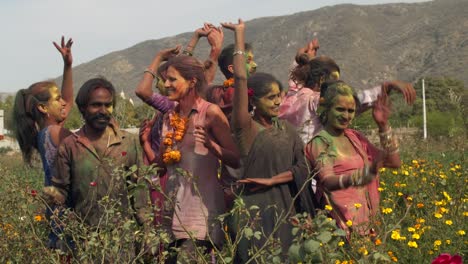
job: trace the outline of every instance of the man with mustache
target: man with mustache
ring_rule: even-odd
[[[121,170],[128,172],[132,167],[139,165],[139,144],[136,137],[132,137],[126,132],[119,129],[117,123],[112,117],[113,110],[115,106],[115,89],[110,82],[102,78],[94,78],[85,82],[79,91],[75,101],[86,123],[75,133],[66,138],[60,146],[58,152],[55,170],[52,180],[52,184],[55,189],[55,201],[59,203],[66,201],[70,202],[71,207],[84,223],[92,227],[98,227],[99,223],[105,212],[105,208],[98,202],[107,196],[109,200],[119,201],[115,209],[121,213],[120,221],[134,217],[139,224],[147,223],[146,212],[148,191],[143,188],[135,188],[127,182],[140,183],[146,187],[141,178],[135,173],[125,173],[125,177]]]

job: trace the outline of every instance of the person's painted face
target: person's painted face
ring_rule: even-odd
[[[191,88],[191,84],[193,86],[189,80],[184,79],[176,69],[171,66],[170,66],[167,71],[166,76],[166,80],[164,84],[166,91],[168,99],[173,101],[177,101],[179,100],[186,95]]]
[[[256,72],[257,65],[254,60],[254,56],[251,50],[250,50],[245,53],[246,58],[246,69],[249,76],[254,73]]]
[[[48,118],[52,119],[58,123],[62,122],[66,119],[67,115],[66,110],[65,112],[66,103],[63,99],[59,90],[56,86],[52,86],[54,87],[49,88],[50,97],[48,101],[45,106],[47,110],[47,112]]]
[[[100,87],[91,92],[89,101],[83,113],[83,117],[87,125],[97,130],[101,131],[106,129],[110,122],[112,116],[113,108],[113,100],[112,95],[107,89]]]
[[[256,110],[260,115],[271,117],[275,117],[279,115],[279,107],[281,100],[281,96],[280,89],[277,83],[273,83],[271,86],[271,89],[269,93],[259,99],[255,102]]]
[[[335,102],[329,110],[327,115],[327,119],[325,127],[340,133],[344,129],[348,128],[354,118],[355,114],[356,106],[354,98],[352,96],[348,96],[338,95]]]

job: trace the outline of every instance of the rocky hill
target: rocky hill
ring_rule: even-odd
[[[413,81],[425,76],[448,76],[468,82],[468,0],[436,0],[430,2],[406,4],[390,4],[362,6],[348,4],[326,7],[311,11],[307,11],[285,16],[259,18],[247,22],[246,39],[254,45],[255,60],[259,66],[258,71],[270,72],[286,83],[290,65],[297,49],[315,35],[319,38],[321,46],[319,54],[330,56],[335,59],[342,69],[342,78],[357,88],[368,87],[386,79],[398,79]],[[161,49],[179,44],[186,44],[191,36],[190,32],[156,40],[147,40],[127,49],[111,53],[75,67],[74,74],[76,90],[88,79],[100,75],[105,77],[114,83],[118,90],[122,89],[131,95],[145,68],[151,61],[155,53]],[[201,40],[194,55],[200,58],[206,58],[209,48],[205,40]],[[225,44],[233,43],[233,33],[226,32]],[[216,79],[220,82],[222,75],[219,73]]]

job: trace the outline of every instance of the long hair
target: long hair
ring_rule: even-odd
[[[39,124],[43,122],[46,115],[38,110],[38,104],[46,104],[51,97],[49,89],[57,85],[54,82],[48,81],[43,82],[39,82],[32,84],[29,88],[18,91],[16,95],[13,110],[14,132],[22,153],[23,160],[30,165],[33,148],[38,149],[37,137],[39,130]]]
[[[268,94],[271,90],[272,88],[272,84],[275,83],[277,84],[280,90],[280,92],[283,91],[283,87],[281,83],[272,75],[268,73],[258,72],[260,73],[256,73],[248,78],[247,83],[247,87],[253,91],[252,99],[257,100],[263,97]],[[251,111],[253,107],[253,106],[249,104],[249,109],[247,110]]]
[[[205,97],[205,95],[203,94],[207,87],[207,82],[205,76],[205,69],[203,64],[195,58],[191,56],[181,55],[183,56],[172,57],[167,63],[167,68],[172,67],[177,70],[182,77],[187,80],[196,79],[195,88],[198,95]]]

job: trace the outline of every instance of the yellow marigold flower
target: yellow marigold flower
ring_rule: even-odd
[[[401,186],[399,187],[406,187],[408,185],[404,183],[403,183],[399,185]]]
[[[444,208],[446,207],[441,207],[440,209],[439,207],[439,212],[442,213],[448,213],[449,211],[449,209]]]
[[[453,223],[453,221],[451,220],[446,220],[445,223],[447,225],[452,225]]]
[[[461,166],[457,164],[458,165],[455,165],[456,170],[457,169],[461,169]]]
[[[387,214],[389,214],[393,212],[392,208],[383,208],[382,211],[382,213]]]
[[[451,244],[451,240],[448,239],[444,242],[446,242],[446,244]]]
[[[415,164],[419,164],[417,160],[412,160],[412,163]]]
[[[421,224],[415,224],[414,228],[419,229],[421,226]]]
[[[385,190],[384,188],[380,187],[378,187],[378,191],[381,192]]]
[[[438,218],[442,218],[442,214],[438,213],[436,213],[435,212],[434,217]]]
[[[392,174],[397,175],[398,173],[398,171],[394,170],[393,169]]]
[[[426,220],[422,218],[418,218],[416,219],[417,223],[424,223],[425,221]]]
[[[401,172],[404,174],[402,175],[408,176],[409,174],[410,173],[406,170],[405,170]]]
[[[415,232],[412,236],[412,239],[416,239],[416,240],[420,239],[420,235],[416,233]]]
[[[378,238],[375,242],[375,245],[378,246],[382,244],[382,241],[379,239]]]
[[[409,201],[413,201],[413,198],[410,196],[409,195],[406,199]]]
[[[444,191],[443,194],[444,196],[447,200],[448,201],[450,202],[452,199],[447,192]]]
[[[364,247],[360,247],[362,248],[359,248],[358,252],[365,256],[369,255],[368,254],[368,250]]]
[[[396,194],[399,196],[403,196],[403,193],[399,192]]]
[[[329,205],[325,205],[325,209],[328,211],[332,211],[333,209],[333,207]]]
[[[356,209],[358,209],[363,206],[362,205],[361,203],[355,203],[354,205]]]
[[[350,227],[354,224],[353,223],[351,220],[347,220],[349,221],[346,221],[346,225],[349,227]]]
[[[466,216],[464,217],[468,216],[468,212],[463,212],[463,216]]]
[[[434,253],[434,251],[430,250],[428,252],[429,255],[433,255]]]
[[[414,241],[409,241],[408,244],[409,247],[412,248],[418,248],[418,244]]]
[[[40,215],[36,215],[34,218],[34,220],[38,222],[42,221],[42,216]]]
[[[466,234],[464,230],[458,230],[457,233],[458,235],[463,236]]]
[[[399,230],[393,230],[391,236],[392,239],[395,240],[400,240],[401,237],[400,234]]]
[[[380,174],[381,173],[385,172],[386,168],[382,167],[383,168],[379,169]]]
[[[417,205],[417,208],[423,208],[424,206],[424,204],[422,203],[417,203],[416,207]]]
[[[408,229],[408,232],[415,232],[416,230],[416,229],[412,227],[408,227],[407,231]]]
[[[446,204],[447,203],[443,200],[439,201],[435,201],[434,204],[437,206],[445,206]]]
[[[434,247],[437,247],[441,245],[442,243],[442,241],[440,240],[435,240],[434,243]]]
[[[344,241],[339,241],[338,244],[339,247],[341,247],[345,244]]]

